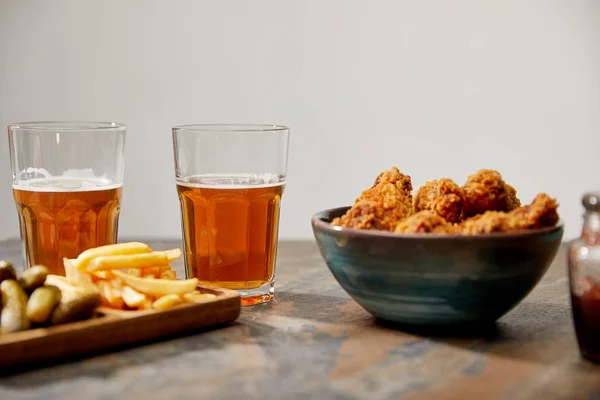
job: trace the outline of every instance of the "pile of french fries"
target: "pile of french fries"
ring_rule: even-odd
[[[175,271],[171,269],[170,262],[182,256],[180,248],[164,251],[153,251],[146,243],[130,242],[93,248],[83,252],[75,259],[63,259],[66,276],[48,275],[46,282],[59,288],[64,295],[93,291],[100,294],[103,306],[119,310],[165,310],[181,304],[206,301],[215,298],[215,294],[203,293],[197,290],[198,282],[197,278],[177,280]]]

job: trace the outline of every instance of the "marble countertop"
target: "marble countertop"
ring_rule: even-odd
[[[580,359],[572,325],[566,273],[564,249],[560,252],[550,270],[532,293],[518,306],[492,326],[469,332],[406,332],[378,322],[351,299],[336,282],[324,264],[314,242],[281,242],[279,251],[275,302],[243,309],[235,324],[220,329],[181,336],[133,348],[51,366],[0,378],[0,400],[161,399],[366,399],[589,399],[600,400],[600,366]],[[21,251],[17,240],[0,242],[0,257],[19,260]],[[147,241],[155,250],[180,246],[179,241]],[[182,263],[175,267],[182,276]]]

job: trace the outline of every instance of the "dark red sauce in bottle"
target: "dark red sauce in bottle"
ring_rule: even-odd
[[[593,278],[587,277],[583,280],[590,282],[590,288],[578,296],[574,294],[571,295],[573,318],[577,339],[581,352],[584,357],[593,361],[600,362],[600,283],[596,282]]]
[[[600,193],[589,193],[583,196],[582,202],[585,208],[584,221],[581,237],[571,242],[569,252],[569,276],[573,319],[578,343],[582,356],[592,361],[600,363]]]

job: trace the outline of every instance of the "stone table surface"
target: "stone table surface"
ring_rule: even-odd
[[[471,332],[406,332],[381,324],[354,302],[335,281],[322,260],[315,243],[308,242],[281,242],[279,252],[275,302],[244,309],[235,324],[220,329],[187,335],[133,348],[51,366],[0,378],[0,399],[80,400],[85,399],[265,399],[485,399],[600,399],[600,366],[582,360],[579,355],[572,324],[563,249],[542,281],[524,301],[493,326]],[[21,259],[18,240],[0,242],[0,258]],[[181,246],[178,240],[147,241],[155,250]]]

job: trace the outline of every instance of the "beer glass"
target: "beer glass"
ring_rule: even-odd
[[[268,302],[273,298],[274,290],[280,204],[286,181],[289,129],[283,126],[261,125],[187,125],[173,128],[173,141],[177,190],[180,203],[183,241],[187,278],[197,277],[203,285],[220,287],[238,290],[242,297],[242,305],[250,305]]]
[[[21,236],[26,267],[34,265],[46,265],[53,274],[64,275],[63,258],[74,258],[88,248],[116,243],[124,167],[125,125],[116,123],[76,122],[29,122],[8,125],[8,129],[13,193],[18,213]]]

